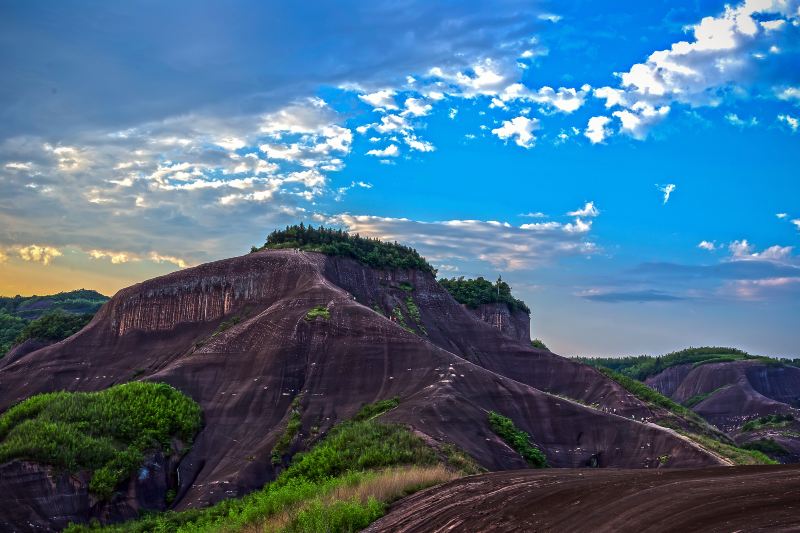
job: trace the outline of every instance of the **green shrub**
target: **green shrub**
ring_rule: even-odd
[[[325,306],[316,306],[307,312],[305,318],[307,321],[311,321],[317,318],[321,318],[325,320],[329,320],[331,315],[329,309]]]
[[[511,293],[511,287],[500,278],[494,284],[482,277],[474,279],[466,279],[462,276],[458,278],[441,278],[438,283],[449,292],[455,300],[474,309],[482,304],[497,303],[506,303],[511,312],[521,310],[530,315],[530,308],[521,300],[514,298]]]
[[[235,531],[261,524],[264,520],[301,505],[305,505],[287,527],[289,531],[317,531],[346,532],[361,529],[383,514],[385,506],[382,502],[359,503],[344,501],[324,502],[319,498],[329,495],[337,488],[357,485],[375,475],[370,470],[403,465],[432,465],[437,463],[436,453],[421,439],[402,426],[382,424],[365,419],[338,424],[310,452],[296,455],[293,461],[277,479],[260,490],[240,498],[224,500],[210,507],[177,512],[171,511],[150,515],[137,520],[103,527],[80,525],[73,525],[68,528],[68,533],[79,533],[101,529],[105,531],[173,533]],[[362,414],[378,412],[390,404],[382,402],[382,408],[374,405],[362,407]]]
[[[531,341],[531,346],[535,348],[543,350],[550,351],[543,341],[537,338]]]
[[[296,249],[319,252],[329,255],[350,257],[377,269],[415,269],[435,275],[436,271],[415,249],[396,243],[388,243],[375,239],[362,237],[358,234],[352,235],[342,230],[322,227],[305,226],[301,223],[300,225],[288,226],[283,230],[273,231],[267,238],[265,245],[259,249]]]
[[[408,313],[412,320],[418,325],[421,323],[421,317],[419,309],[411,296],[407,297],[405,302]]]
[[[741,448],[749,450],[754,450],[769,455],[787,455],[789,452],[772,438],[762,438],[743,444]]]
[[[30,322],[25,319],[0,311],[0,359],[16,344],[16,340],[21,333]]]
[[[92,492],[102,497],[109,497],[116,486],[140,466],[149,452],[169,446],[172,437],[178,437],[189,444],[201,425],[201,411],[196,403],[169,385],[143,382],[131,382],[98,392],[82,393],[60,392],[36,395],[11,408],[0,417],[0,463],[15,459],[25,459],[66,469],[70,471],[89,470],[93,472],[89,487]]]
[[[763,428],[776,428],[785,427],[796,418],[791,414],[774,414],[762,416],[754,420],[750,420],[742,426],[741,431],[748,432]]]
[[[399,405],[400,401],[398,397],[393,397],[393,398],[381,400],[376,402],[365,405],[361,408],[357,414],[353,417],[352,421],[358,421],[371,420],[384,413],[395,408]]]
[[[489,424],[493,431],[511,447],[525,459],[531,467],[538,468],[543,468],[548,466],[545,454],[538,447],[531,443],[530,436],[525,432],[517,428],[511,419],[501,415],[491,410],[488,414]]]
[[[399,283],[399,288],[407,292],[412,292],[415,290],[413,285],[408,282],[404,281]]]
[[[731,385],[726,385],[718,388],[706,393],[695,395],[683,402],[683,405],[688,408],[692,408],[707,399],[721,390],[729,387]]]

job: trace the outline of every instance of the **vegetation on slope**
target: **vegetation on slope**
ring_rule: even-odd
[[[252,247],[251,252],[267,249],[296,249],[319,252],[329,255],[350,257],[377,269],[416,269],[435,274],[435,270],[415,249],[396,243],[389,243],[376,239],[362,237],[358,234],[352,235],[345,231],[322,227],[305,226],[301,223],[300,225],[287,226],[284,230],[276,230],[269,234],[265,243],[261,248]]]
[[[0,357],[4,356],[11,348],[20,342],[21,335],[28,326],[43,329],[52,328],[48,331],[59,331],[59,327],[52,329],[57,321],[51,318],[46,320],[46,324],[33,325],[38,320],[43,319],[48,315],[57,315],[61,317],[75,315],[86,315],[90,317],[109,299],[94,291],[82,289],[74,291],[65,292],[54,295],[26,297],[22,296],[8,297],[0,297]],[[72,334],[77,330],[71,327],[65,327],[59,333],[44,337],[38,337],[52,340],[60,340]],[[21,339],[34,338],[37,336],[26,333]],[[84,318],[84,323],[89,321]]]
[[[19,344],[29,339],[38,339],[54,341],[62,340],[78,332],[90,322],[93,316],[92,314],[82,314],[78,315],[69,313],[59,310],[55,310],[43,315],[39,318],[28,323],[15,340],[15,344]]]
[[[482,304],[499,303],[505,303],[511,312],[521,310],[530,315],[530,310],[526,304],[512,295],[510,286],[500,278],[494,284],[482,277],[474,279],[466,279],[462,276],[458,278],[443,278],[439,280],[440,285],[446,289],[457,301],[470,307],[475,308]]]
[[[603,366],[629,377],[642,381],[671,367],[684,364],[690,364],[697,365],[705,363],[723,362],[747,359],[764,359],[775,362],[779,361],[757,356],[753,356],[739,349],[723,347],[702,347],[698,348],[689,348],[659,356],[642,355],[640,356],[613,358],[577,358],[580,362],[594,366]]]
[[[762,429],[775,429],[785,427],[795,420],[795,417],[791,414],[772,414],[759,417],[756,419],[748,421],[742,426],[741,431],[746,432],[754,431]]]
[[[514,450],[521,455],[532,468],[543,468],[548,466],[546,457],[542,451],[534,444],[532,444],[529,434],[517,428],[512,420],[493,411],[489,411],[488,416],[489,424],[493,431]]]
[[[688,408],[677,403],[647,386],[643,383],[613,370],[601,366],[596,368],[602,373],[619,384],[629,392],[652,407],[659,407],[670,412],[674,417],[661,419],[656,422],[660,425],[672,429],[696,442],[703,447],[738,464],[774,464],[771,459],[758,451],[741,449],[735,446],[731,440],[717,429]]]
[[[531,341],[531,346],[535,348],[543,350],[550,351],[550,350],[541,339],[536,338]]]
[[[102,497],[110,496],[118,484],[144,463],[147,453],[170,446],[171,438],[176,437],[189,444],[201,425],[201,412],[199,406],[189,398],[166,384],[131,382],[97,392],[83,393],[59,392],[36,395],[7,410],[0,418],[0,463],[16,459],[25,459],[75,472],[83,470],[93,471],[89,487],[92,492]]]
[[[441,466],[436,452],[403,426],[376,422],[373,418],[397,405],[397,398],[367,405],[351,420],[335,426],[326,437],[307,453],[296,455],[291,465],[273,481],[260,490],[238,499],[225,500],[209,508],[149,515],[138,520],[105,527],[73,525],[67,530],[72,533],[97,530],[127,532],[294,531],[327,533],[357,531],[383,515],[389,503],[410,493],[458,477],[458,473]]]

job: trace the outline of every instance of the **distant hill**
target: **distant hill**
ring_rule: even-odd
[[[50,295],[0,297],[0,357],[4,356],[13,346],[29,339],[41,339],[51,341],[63,339],[79,330],[86,323],[109,298],[93,290],[81,289]]]
[[[617,358],[578,358],[581,362],[598,367],[608,375],[614,373],[619,381],[629,380],[631,385],[649,394],[661,396],[680,410],[691,410],[721,430],[741,448],[760,451],[781,462],[800,462],[800,359],[781,359],[752,355],[735,348],[703,347],[686,349],[661,356],[644,356]]]

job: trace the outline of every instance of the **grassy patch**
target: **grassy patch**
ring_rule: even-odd
[[[538,447],[531,443],[530,436],[525,432],[517,428],[511,419],[501,415],[491,410],[488,414],[489,424],[493,431],[511,447],[525,459],[531,467],[538,468],[548,467],[546,458],[544,454]]]
[[[411,292],[415,290],[414,286],[410,283],[405,281],[401,282],[398,285],[401,290],[408,292]]]
[[[371,420],[384,413],[395,408],[399,405],[400,401],[398,397],[393,397],[393,398],[381,400],[370,404],[364,405],[354,417],[352,421],[360,421]]]
[[[155,514],[133,521],[101,528],[108,531],[137,532],[288,531],[348,532],[363,528],[383,514],[388,503],[413,491],[454,478],[458,475],[437,465],[437,454],[404,426],[381,424],[369,419],[340,423],[309,452],[296,455],[292,463],[277,479],[260,490],[238,499],[226,500],[208,508]],[[72,533],[96,530],[100,527],[72,525],[68,530]],[[374,413],[389,405],[384,403],[382,408],[366,407],[362,413]]]
[[[417,324],[421,324],[421,319],[420,312],[418,307],[411,296],[408,296],[405,302],[408,313],[412,320]]]
[[[189,443],[201,426],[201,412],[199,406],[192,400],[166,384],[131,382],[98,392],[84,393],[57,392],[33,396],[8,410],[0,418],[0,463],[15,459],[25,459],[66,469],[72,472],[89,470],[93,472],[89,487],[92,492],[102,497],[110,496],[117,485],[138,468],[144,461],[148,452],[169,446],[173,436]]]
[[[737,465],[777,464],[777,462],[771,459],[760,451],[744,449],[730,444],[724,443],[707,436],[688,432],[680,428],[672,427],[675,431],[693,440],[705,448],[715,453],[728,459]],[[662,425],[669,427],[668,423]]]
[[[290,408],[291,410],[286,428],[277,441],[274,446],[271,453],[271,461],[273,465],[281,464],[284,455],[288,453],[291,446],[299,432],[302,426],[302,412],[301,408],[302,394],[293,397]]]
[[[535,348],[543,350],[550,351],[543,341],[537,338],[531,341],[531,346]]]
[[[695,395],[683,402],[683,405],[688,408],[692,408],[710,397],[720,391],[730,386],[731,385],[726,385],[718,388],[706,393],[702,394]]]
[[[743,444],[741,448],[748,450],[754,450],[765,454],[774,455],[788,455],[788,450],[771,438],[762,438],[760,439]]]
[[[750,420],[742,426],[741,431],[746,432],[767,428],[780,428],[788,426],[791,422],[795,420],[794,416],[791,414],[780,415],[782,414],[774,414],[770,415],[762,416],[754,420]]]
[[[325,320],[330,320],[330,313],[329,309],[325,306],[316,306],[307,312],[304,320],[311,321],[317,318],[321,318]]]

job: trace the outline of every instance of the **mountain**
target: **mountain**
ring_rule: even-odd
[[[380,417],[382,421],[400,423],[432,442],[453,444],[489,470],[523,468],[527,462],[493,432],[487,416],[490,411],[502,414],[528,434],[553,467],[612,467],[705,466],[725,463],[719,456],[668,429],[649,423],[661,415],[595,369],[539,349],[481,319],[453,298],[435,279],[432,272],[419,269],[377,269],[350,257],[288,249],[261,251],[184,270],[123,289],[101,308],[87,327],[69,339],[22,356],[0,367],[0,412],[33,394],[58,390],[95,392],[132,379],[168,383],[199,403],[205,422],[189,452],[177,463],[172,509],[199,507],[255,490],[276,476],[295,452],[309,447],[337,423],[353,416],[366,403],[397,397],[400,405]],[[96,518],[113,521],[153,507],[152,487],[133,477],[110,502],[87,499],[85,482],[53,482],[54,471],[43,465],[14,460],[0,467],[0,514],[7,524],[30,522],[44,527]],[[273,464],[273,451],[291,418],[297,417],[298,435]],[[70,510],[53,519],[50,509],[55,508]],[[93,502],[83,508],[76,501]]]
[[[643,381],[646,385],[677,403],[690,409],[724,432],[741,447],[758,450],[781,462],[800,462],[800,367],[796,366],[797,361],[783,360],[751,355],[737,349],[714,347],[688,349],[658,357],[645,356],[630,358],[596,360],[587,362],[613,367],[621,373]]]
[[[67,337],[83,327],[88,320],[109,298],[93,290],[80,289],[74,291],[42,296],[30,296],[0,297],[0,359],[13,347],[21,343],[26,343],[25,347],[16,351],[26,353]],[[84,316],[89,314],[82,322],[73,318],[64,318],[64,315]],[[47,315],[59,315],[56,317],[47,319]],[[42,322],[32,325],[30,325],[45,318]]]

